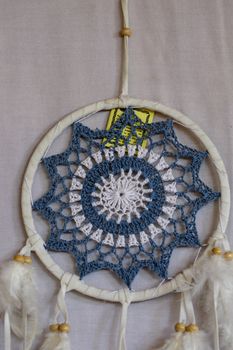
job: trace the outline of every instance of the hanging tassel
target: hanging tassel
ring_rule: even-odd
[[[53,323],[49,327],[49,331],[46,335],[43,343],[39,350],[71,350],[68,334],[70,331],[70,326],[68,322],[68,313],[65,301],[65,295],[68,289],[67,288],[70,278],[70,274],[65,273],[61,281],[61,287],[57,297],[57,301],[55,310],[55,314],[53,319]],[[58,323],[59,317],[63,317],[64,321],[63,323]]]
[[[221,247],[214,246],[210,252],[194,269],[194,275],[195,285],[192,292],[198,297],[206,314],[209,329],[215,340],[215,350],[228,350],[233,349],[233,309],[232,305],[233,295],[233,252],[229,250],[226,251]],[[228,244],[224,244],[228,249]]]
[[[0,312],[2,312],[9,317],[9,327],[10,329],[5,331],[5,338],[9,338],[11,329],[15,335],[24,340],[24,349],[28,350],[31,346],[37,331],[37,308],[35,294],[35,285],[33,279],[31,266],[32,260],[29,255],[21,255],[21,252],[15,256],[13,260],[2,265],[0,272]],[[11,340],[7,339],[4,341],[9,344]],[[9,345],[4,347],[8,350]]]
[[[167,340],[163,346],[153,350],[211,350],[207,334],[199,330],[199,328],[195,322],[195,316],[190,292],[189,290],[182,293],[181,303],[180,310],[180,318],[179,322],[175,326],[175,333],[171,337],[171,338]],[[187,321],[192,323],[187,323]]]

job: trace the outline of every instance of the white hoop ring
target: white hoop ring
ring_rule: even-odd
[[[217,227],[210,239],[211,242],[224,238],[224,234],[227,226],[230,208],[230,191],[227,173],[222,160],[215,146],[200,127],[183,114],[175,110],[156,102],[147,101],[124,96],[123,98],[119,98],[104,100],[87,106],[77,110],[66,116],[53,127],[42,139],[34,151],[30,159],[26,169],[22,185],[22,194],[21,198],[22,214],[23,220],[30,245],[44,265],[54,276],[60,280],[65,278],[67,282],[67,290],[75,290],[87,296],[106,301],[123,303],[125,298],[125,290],[122,289],[116,292],[101,289],[87,285],[84,281],[79,279],[79,276],[64,272],[54,261],[44,247],[45,242],[36,231],[33,220],[31,200],[31,191],[35,174],[39,164],[47,149],[61,132],[73,123],[88,115],[96,113],[103,110],[109,110],[115,108],[125,108],[128,106],[140,108],[144,108],[161,113],[171,118],[191,131],[200,141],[204,147],[208,150],[210,158],[215,166],[218,175],[221,195],[220,202],[219,221]],[[169,293],[175,291],[185,289],[191,281],[191,271],[189,267],[171,280],[167,281],[158,287],[152,288],[146,290],[131,292],[131,302],[138,302],[155,298]]]

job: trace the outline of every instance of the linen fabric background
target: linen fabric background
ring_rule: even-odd
[[[118,35],[121,25],[120,0],[0,0],[0,116],[1,120],[0,135],[1,198],[0,203],[0,263],[11,258],[24,243],[25,235],[20,212],[20,192],[23,173],[31,152],[46,131],[63,116],[78,108],[96,101],[118,96],[120,88],[122,42]],[[129,42],[130,60],[129,92],[131,96],[160,102],[183,112],[201,126],[217,147],[225,163],[231,181],[233,174],[232,158],[233,144],[233,107],[232,103],[233,83],[233,46],[232,41],[233,23],[232,19],[233,1],[207,0],[129,0],[130,23],[134,33]],[[100,350],[117,349],[121,306],[102,302],[71,292],[66,297],[72,330],[70,334],[73,349]],[[179,315],[179,294],[131,305],[129,309],[127,332],[128,350],[148,350],[160,345],[170,334]],[[41,331],[48,326],[54,307],[56,293],[60,284],[46,270],[35,256],[34,265],[39,297]],[[206,237],[213,231],[219,206],[215,203],[202,211],[198,218],[201,235]],[[98,272],[84,278],[87,283],[115,290],[122,286],[110,273]],[[172,257],[173,271],[178,271],[194,259],[196,253],[190,249],[189,254],[181,249]],[[158,283],[149,272],[141,272],[132,288],[138,289]],[[233,215],[227,231],[233,244]],[[3,349],[3,322],[0,324],[0,349]],[[32,349],[37,349],[43,337],[40,333]],[[203,176],[209,178],[209,166],[203,169]],[[13,339],[13,350],[19,349],[19,342]],[[95,128],[99,122],[93,118],[89,124]],[[64,257],[66,267],[72,262]],[[63,259],[56,256],[56,262]]]

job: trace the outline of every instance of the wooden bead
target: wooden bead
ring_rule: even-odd
[[[219,247],[214,247],[214,249],[213,247],[211,251],[213,255],[222,255],[222,249]]]
[[[51,324],[49,327],[50,332],[58,332],[59,328],[59,324]]]
[[[24,256],[22,255],[17,255],[15,256],[14,256],[13,260],[20,263],[24,263]]]
[[[63,323],[61,324],[60,324],[58,328],[59,332],[62,332],[69,333],[70,329],[70,325],[67,323]]]
[[[227,261],[233,260],[233,251],[228,251],[224,253],[224,259],[229,260]]]
[[[186,325],[183,323],[176,323],[175,327],[175,331],[178,332],[183,332],[181,333],[185,332],[186,328]]]
[[[131,28],[126,27],[122,28],[121,32],[120,33],[120,34],[122,37],[126,36],[130,37],[132,35],[132,31]]]
[[[31,256],[24,256],[24,263],[28,264],[32,264],[32,260]]]
[[[199,327],[195,324],[189,324],[188,326],[187,324],[185,331],[188,332],[192,333],[195,332],[199,331]]]

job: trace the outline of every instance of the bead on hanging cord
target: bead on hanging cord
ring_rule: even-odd
[[[210,252],[210,255],[214,255],[221,256],[226,260],[231,261],[233,260],[233,251],[226,251],[224,252],[221,248],[216,246],[217,247],[213,247]]]
[[[68,323],[64,323],[60,324],[56,323],[58,324],[51,324],[49,327],[49,331],[52,332],[56,332],[69,333],[70,331],[70,325]]]
[[[32,258],[29,256],[19,255],[19,254],[15,256],[14,256],[13,260],[21,263],[30,264],[32,263]]]
[[[198,332],[199,331],[199,327],[195,324],[190,324],[186,326],[185,331],[191,333]]]
[[[132,31],[131,28],[127,27],[125,27],[120,31],[120,35],[123,37],[126,36],[130,37],[132,35]]]
[[[178,332],[184,333],[186,329],[186,325],[184,323],[180,322],[179,322],[175,324],[175,331]]]
[[[186,333],[184,332],[193,333],[199,331],[199,329],[198,325],[193,323],[186,325],[186,324],[182,322],[179,322],[175,324],[175,331],[178,333]]]

